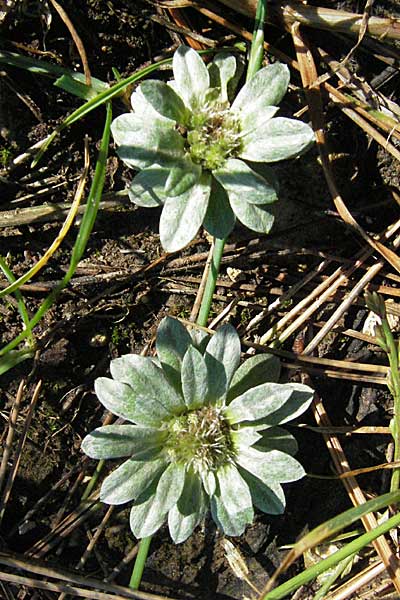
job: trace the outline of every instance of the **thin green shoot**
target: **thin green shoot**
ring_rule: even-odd
[[[26,333],[29,346],[32,350],[35,344],[29,317],[27,309],[22,294],[17,288],[14,292],[17,300],[18,309],[21,316]],[[0,268],[3,272],[7,279],[12,285],[16,280],[5,259],[0,255]]]
[[[152,536],[144,538],[140,541],[138,553],[136,557],[130,580],[129,587],[136,590],[139,588],[143,573],[149,550],[152,538]]]
[[[32,73],[58,79],[54,83],[54,85],[61,88],[70,93],[84,99],[88,99],[95,96],[100,92],[108,88],[109,84],[93,77],[91,81],[91,86],[85,85],[85,78],[84,74],[67,69],[58,65],[35,59],[11,52],[5,51],[0,51],[0,62],[11,66],[24,69]]]
[[[219,271],[226,239],[221,239],[215,238],[212,259],[208,276],[197,320],[197,324],[203,327],[207,326],[207,323],[210,311]]]
[[[327,578],[314,596],[313,600],[323,600],[327,594],[338,578],[343,576],[343,575],[350,566],[354,559],[356,554],[350,556],[338,564],[331,574]]]
[[[103,190],[106,171],[106,162],[108,154],[109,141],[110,137],[110,127],[112,119],[111,105],[109,103],[107,107],[105,123],[98,158],[96,164],[95,172],[89,193],[88,199],[76,241],[73,249],[69,267],[67,272],[59,284],[46,298],[29,322],[31,332],[41,320],[45,314],[56,300],[59,294],[68,284],[75,272],[76,267],[84,252],[92,230],[96,217]],[[23,341],[28,337],[27,328],[0,350],[0,357],[4,357],[7,355]],[[26,359],[30,356],[26,354]]]
[[[384,350],[388,357],[390,370],[387,382],[388,387],[393,397],[394,403],[394,415],[390,423],[390,427],[394,442],[394,452],[393,461],[396,462],[400,460],[400,358],[400,343],[394,339],[389,322],[386,309],[386,305],[382,297],[375,292],[366,294],[366,304],[369,309],[377,315],[380,321],[375,327],[375,336],[377,344]],[[392,491],[398,490],[400,486],[400,469],[395,469],[392,474],[390,489]]]
[[[264,54],[264,24],[266,13],[266,0],[258,0],[255,19],[252,41],[246,77],[246,81],[252,78],[255,74],[262,66]]]
[[[374,529],[363,534],[330,556],[316,564],[272,590],[262,594],[258,600],[278,600],[293,592],[301,586],[308,583],[329,569],[333,568],[341,562],[358,553],[369,544],[380,536],[400,525],[400,514],[398,513]],[[345,512],[322,524],[308,534],[297,543],[296,557],[298,557],[300,548],[304,551],[309,545],[305,540],[311,540],[314,536],[316,542],[322,532],[325,532],[324,539],[334,532],[342,520],[342,527],[345,527],[367,513],[372,512],[390,504],[397,504],[400,500],[400,493],[396,491],[383,495]],[[317,530],[320,534],[316,535]]]

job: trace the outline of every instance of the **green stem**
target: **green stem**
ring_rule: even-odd
[[[400,460],[400,384],[399,361],[398,348],[385,313],[382,319],[382,330],[387,346],[387,353],[390,367],[389,384],[389,389],[393,396],[394,404],[394,412],[392,428],[392,434],[394,442],[394,455],[393,460],[396,462]],[[392,474],[391,480],[390,491],[395,491],[399,489],[400,485],[400,469],[395,469]]]
[[[226,242],[226,238],[222,239],[216,238],[214,240],[214,246],[212,259],[205,288],[197,321],[198,325],[205,327],[207,323],[214,293],[224,248]]]
[[[26,307],[23,296],[19,289],[16,289],[14,292],[18,303],[18,307],[24,326],[28,340],[29,348],[34,348],[35,343],[30,324],[29,316]],[[3,272],[7,278],[10,284],[14,283],[16,280],[11,270],[8,266],[6,260],[0,255],[0,268]]]
[[[400,523],[400,514],[397,514],[392,517],[372,530],[367,532],[354,540],[327,558],[322,560],[274,589],[266,593],[261,595],[259,600],[279,600],[293,592],[302,585],[305,585],[321,574],[334,567],[339,563],[351,556],[360,552],[360,550],[379,537],[392,529],[397,527]]]
[[[264,24],[266,13],[266,0],[258,0],[256,12],[255,22],[250,53],[246,77],[246,82],[251,79],[262,66],[264,54]]]
[[[149,536],[142,539],[139,544],[139,549],[136,558],[130,581],[129,586],[131,588],[137,590],[139,587],[142,577],[152,537],[153,536]]]

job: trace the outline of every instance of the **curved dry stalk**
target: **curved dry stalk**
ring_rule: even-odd
[[[55,0],[50,0],[51,3],[61,19],[64,23],[69,31],[74,42],[82,62],[82,64],[85,76],[85,81],[87,86],[91,86],[91,75],[86,52],[82,41],[69,17],[66,12],[64,8]]]
[[[397,254],[369,235],[358,223],[351,214],[339,192],[332,172],[330,156],[327,145],[322,107],[322,100],[319,87],[312,88],[318,76],[313,56],[300,31],[300,24],[296,22],[291,25],[291,31],[299,65],[301,77],[309,107],[311,119],[326,181],[335,206],[344,222],[352,227],[373,248],[377,251],[400,273],[400,260]],[[384,137],[351,109],[341,106],[344,112],[359,122],[363,120],[363,129],[373,130],[375,137],[379,136],[385,141]]]
[[[189,32],[192,28],[184,11],[179,8],[169,8],[168,11],[173,20],[180,29],[185,37],[187,44],[195,50],[201,50],[209,47],[209,44],[205,43],[197,36],[193,36],[189,33],[184,33],[184,31]]]
[[[50,258],[57,250],[67,234],[76,216],[79,205],[83,195],[89,169],[89,158],[88,141],[86,136],[85,141],[85,148],[84,157],[85,155],[84,169],[77,187],[72,205],[71,206],[65,221],[62,226],[58,234],[48,249],[44,253],[38,262],[34,264],[32,268],[27,272],[16,280],[11,284],[0,292],[0,296],[3,295],[9,294],[16,290],[24,283],[33,277],[43,268],[44,268]]]
[[[364,26],[365,22],[363,15],[321,7],[315,7],[295,1],[284,1],[276,0],[268,3],[267,21],[273,24],[282,24],[289,30],[294,21],[312,28],[358,35]],[[392,18],[369,17],[366,34],[377,38],[400,39],[400,20]],[[218,0],[223,4],[236,11],[254,19],[256,12],[257,0]]]

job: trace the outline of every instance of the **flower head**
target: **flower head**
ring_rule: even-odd
[[[159,325],[156,342],[157,358],[128,355],[113,360],[110,367],[112,378],[98,378],[94,387],[99,399],[106,408],[130,423],[107,425],[97,429],[83,439],[82,448],[86,454],[95,459],[128,458],[105,479],[101,488],[100,499],[107,504],[122,504],[133,501],[130,516],[130,527],[137,538],[153,535],[167,520],[172,539],[177,543],[185,540],[210,509],[214,521],[228,535],[239,536],[253,519],[255,506],[266,513],[277,514],[284,512],[285,500],[281,484],[299,479],[304,475],[303,467],[291,456],[297,451],[296,440],[279,426],[305,412],[314,394],[308,386],[292,383],[278,384],[279,361],[269,354],[250,357],[240,366],[240,340],[233,326],[224,325],[210,339],[208,335],[195,340],[177,320],[167,317]]]
[[[133,113],[124,114],[113,120],[112,131],[121,159],[129,166],[140,170],[130,186],[129,195],[132,201],[140,206],[148,207],[163,206],[160,224],[161,243],[167,251],[179,250],[194,238],[201,224],[213,236],[224,238],[232,231],[236,218],[252,230],[267,234],[274,222],[267,206],[277,199],[277,182],[272,169],[253,163],[270,163],[294,157],[308,149],[314,138],[312,129],[302,121],[274,116],[287,89],[289,81],[289,70],[284,64],[276,63],[262,69],[242,87],[232,104],[230,102],[231,91],[238,82],[236,57],[223,53],[217,54],[208,69],[194,50],[181,45],[173,56],[174,79],[168,83],[155,80],[145,80],[132,95]]]

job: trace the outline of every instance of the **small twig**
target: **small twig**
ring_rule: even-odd
[[[190,30],[189,28],[177,25],[171,22],[159,15],[152,15],[151,18],[152,21],[156,22],[166,28],[183,35],[187,38],[191,38],[204,46],[209,47],[215,47],[217,42],[214,39],[208,38],[195,32]]]
[[[89,501],[78,506],[76,510],[69,514],[60,524],[44,537],[36,542],[26,553],[30,558],[39,558],[43,557],[81,524],[91,517],[92,513],[101,508],[101,504],[97,502],[98,497],[98,493],[92,496]]]
[[[12,466],[9,475],[4,491],[3,495],[0,501],[0,523],[2,522],[9,497],[15,480],[22,456],[22,452],[26,441],[33,414],[41,389],[41,381],[39,381],[35,388],[28,410],[22,434],[18,445],[16,451]]]
[[[119,597],[128,598],[132,598],[140,600],[166,600],[166,598],[158,595],[139,591],[134,591],[122,586],[101,581],[101,580],[64,569],[57,569],[52,567],[47,563],[31,558],[27,558],[24,556],[0,552],[0,564],[11,568],[45,577],[62,581],[64,583],[69,583],[95,589],[110,593],[107,600],[113,599],[118,600]],[[66,590],[60,589],[54,591],[64,591]],[[116,596],[111,596],[110,594],[116,594]],[[86,597],[94,597],[92,596],[83,596]],[[41,582],[45,584],[48,582]],[[44,587],[41,589],[48,589]]]
[[[111,573],[105,578],[104,582],[112,582],[119,574],[125,567],[127,567],[136,556],[139,548],[139,544],[136,544],[113,569]]]
[[[381,260],[370,267],[370,268],[357,283],[349,293],[338,308],[331,316],[322,328],[308,345],[304,352],[309,353],[313,351],[346,311],[350,308],[354,301],[365,289],[368,283],[370,283],[383,267],[385,263]],[[400,235],[394,242],[395,247],[400,247]]]
[[[97,528],[89,543],[86,548],[83,555],[81,557],[77,566],[77,570],[82,569],[90,555],[96,543],[100,537],[113,513],[115,506],[110,506],[104,516],[101,522]]]
[[[8,424],[8,431],[7,436],[3,450],[3,454],[1,463],[0,468],[0,492],[3,485],[4,479],[6,472],[8,463],[11,453],[12,444],[14,437],[16,424],[22,400],[23,391],[25,383],[23,379],[20,383],[10,414]]]
[[[37,512],[48,501],[52,494],[56,491],[70,478],[76,473],[77,473],[80,467],[77,466],[73,469],[67,473],[56,483],[52,486],[50,490],[37,501],[34,505],[24,516],[20,521],[16,523],[9,533],[8,535],[11,539],[15,535],[18,530],[23,530],[25,524],[27,524]]]

